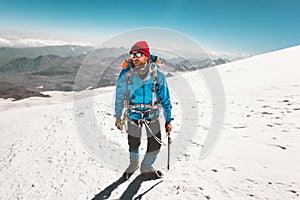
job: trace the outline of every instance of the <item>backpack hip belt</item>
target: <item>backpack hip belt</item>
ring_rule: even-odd
[[[128,106],[130,110],[136,110],[138,108],[145,108],[153,110],[156,110],[161,108],[161,105],[156,103],[157,104],[151,105],[153,104],[136,104],[130,105]]]

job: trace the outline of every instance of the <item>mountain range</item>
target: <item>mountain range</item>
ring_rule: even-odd
[[[74,88],[74,83],[78,70],[83,66],[88,66],[89,74],[85,79],[99,80],[99,84],[91,86],[93,88],[98,87],[111,86],[115,84],[122,63],[128,56],[128,49],[122,47],[118,48],[101,48],[97,49],[87,46],[64,45],[64,46],[33,47],[25,48],[0,47],[0,97],[5,98],[9,98],[20,99],[24,98],[24,94],[31,94],[28,96],[42,96],[40,92],[53,90],[62,91],[72,91]],[[183,71],[192,71],[230,62],[231,60],[227,58],[217,57],[215,55],[213,59],[209,57],[190,58],[186,59],[181,57],[175,58],[160,58],[162,63],[162,68],[170,77],[174,72]],[[103,74],[100,79],[99,74]],[[78,88],[81,90],[87,88]]]
[[[66,45],[62,45],[64,46],[56,46],[34,47],[26,47],[22,48],[8,47],[0,47],[0,66],[2,66],[7,63],[11,61],[22,57],[31,58],[35,58],[39,56],[52,55],[56,55],[61,57],[65,57],[85,55],[87,54],[94,49],[94,47],[86,46]]]

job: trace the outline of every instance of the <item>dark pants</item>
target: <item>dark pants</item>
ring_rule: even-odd
[[[149,130],[149,129],[150,128],[153,134],[158,138],[161,139],[160,125],[159,120],[157,120],[154,122],[147,125],[150,127],[144,127],[146,128],[147,136],[147,152],[145,153],[152,153],[156,154],[159,152],[161,145],[153,136]],[[142,127],[138,127],[137,125],[134,125],[129,122],[128,123],[128,131],[127,129],[128,136],[128,140],[129,148],[134,151],[135,150],[140,146],[141,140],[141,131]],[[145,124],[142,125],[145,126]]]

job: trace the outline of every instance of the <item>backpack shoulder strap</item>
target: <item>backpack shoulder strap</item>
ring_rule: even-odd
[[[124,102],[124,107],[128,109],[129,101],[130,93],[129,89],[129,85],[132,85],[132,72],[133,74],[131,64],[129,61],[127,65],[124,69],[121,70],[125,70],[126,74],[126,92]],[[124,62],[126,62],[125,60]]]
[[[127,78],[126,79],[127,87],[128,89],[128,84],[132,84],[132,72],[133,74],[132,68],[133,67],[129,66],[128,65],[126,73]]]
[[[158,71],[157,67],[158,67],[156,63],[152,63],[151,68],[152,66],[152,70],[151,75],[153,77],[154,81],[152,89],[152,106],[153,106],[157,103],[155,99],[155,94],[157,94],[158,90],[159,83],[158,82]],[[158,101],[160,100],[158,99],[157,99]]]

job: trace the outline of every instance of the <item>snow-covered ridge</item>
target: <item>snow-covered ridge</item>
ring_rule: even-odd
[[[191,113],[189,117],[199,115],[197,134],[191,140],[191,147],[179,157],[172,162],[170,172],[162,168],[165,175],[162,182],[160,180],[143,182],[133,196],[145,199],[278,199],[300,199],[300,161],[299,154],[300,148],[299,125],[300,111],[300,92],[299,65],[300,45],[290,48],[264,54],[238,61],[221,65],[217,67],[225,92],[226,115],[221,138],[212,153],[205,160],[199,160],[199,154],[210,125],[211,117],[211,94],[201,76],[214,71],[210,68],[181,75],[190,83],[195,96],[199,112]],[[72,94],[55,92],[52,99],[30,98],[15,102],[1,100],[0,123],[0,168],[2,176],[0,178],[0,199],[91,199],[97,194],[110,191],[109,199],[118,199],[131,191],[135,191],[128,181],[120,185],[113,191],[111,186],[116,182],[127,166],[120,166],[115,170],[100,162],[85,149],[77,132],[72,99]],[[104,148],[112,159],[126,159],[114,154],[116,149],[127,149],[127,143],[126,134],[122,134],[114,128],[113,105],[113,87],[96,90],[93,104],[97,120],[106,137],[98,137],[100,149],[102,140],[110,141],[111,145]],[[175,118],[173,140],[190,130],[180,131],[180,125],[178,119],[179,108],[176,104],[177,100],[172,98]],[[175,85],[179,77],[171,77],[168,81],[170,86]],[[34,104],[40,100],[39,106],[24,106],[24,104]],[[92,126],[88,126],[86,130],[88,134]],[[172,146],[173,153],[177,146]],[[131,178],[132,182],[138,173]]]

